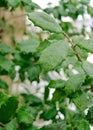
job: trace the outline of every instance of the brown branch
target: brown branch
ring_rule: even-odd
[[[28,14],[25,13],[23,14],[14,16],[14,17],[7,19],[6,20],[6,21],[10,21],[10,20],[14,19],[25,16]]]
[[[79,61],[82,62],[82,59],[78,52],[76,48],[76,46],[73,42],[71,38],[70,40],[70,37],[64,32],[62,32],[62,33],[71,45],[74,52]],[[91,92],[93,92],[93,82],[92,84],[91,82],[90,87]],[[82,66],[82,68],[86,74],[88,76],[86,72],[83,68]],[[90,90],[88,89],[90,88],[86,89],[86,90]]]
[[[62,33],[71,45],[73,50],[74,50],[74,52],[79,61],[82,62],[82,59],[78,52],[76,48],[76,46],[73,42],[71,38],[64,32],[62,32]]]
[[[4,125],[1,121],[0,123],[0,127],[1,126],[5,127],[5,123]]]

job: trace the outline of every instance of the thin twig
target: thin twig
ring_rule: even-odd
[[[4,127],[5,127],[5,123],[4,125],[1,121],[0,124],[0,125]]]
[[[78,52],[76,48],[76,46],[73,42],[71,38],[64,32],[62,32],[62,33],[71,45],[73,50],[74,50],[74,52],[80,62],[82,62],[82,59]],[[90,89],[92,93],[93,91],[93,83],[90,84],[91,88]],[[86,72],[83,68],[82,66],[82,68],[86,74],[88,76]],[[89,88],[88,89],[89,91]]]
[[[76,46],[73,42],[71,38],[64,32],[61,33],[66,37],[66,38],[71,45],[73,50],[74,50],[74,52],[80,62],[82,62],[82,59],[78,52],[76,48]]]

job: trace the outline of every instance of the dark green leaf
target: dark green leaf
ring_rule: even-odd
[[[93,106],[91,107],[90,107],[86,116],[87,119],[92,126],[93,124]]]
[[[50,88],[64,88],[66,83],[66,81],[60,79],[58,80],[51,80],[48,86]]]
[[[39,129],[35,126],[32,126],[26,129],[27,130],[37,130]]]
[[[1,106],[0,109],[0,122],[1,122],[5,123],[9,121],[10,119],[15,113],[18,106],[18,100],[16,96],[12,96],[8,98],[7,99]]]
[[[58,102],[62,102],[66,97],[66,93],[61,89],[56,89],[53,94],[52,100],[55,102],[58,101]]]
[[[23,98],[24,96],[25,102],[31,102],[33,104],[38,104],[42,103],[41,99],[36,96],[32,94],[22,94]]]
[[[7,83],[4,81],[0,79],[0,88],[3,89],[8,90],[8,86],[9,87]]]
[[[35,25],[40,27],[45,30],[47,30],[53,32],[62,32],[62,30],[60,26],[56,23],[55,19],[54,19],[46,13],[44,12],[31,12],[33,13],[29,14],[29,18]]]
[[[49,90],[48,86],[45,87],[44,96],[44,100],[46,101],[48,99],[49,95]]]
[[[47,109],[42,113],[40,117],[46,120],[49,120],[55,118],[55,117],[57,114],[57,112],[56,107],[51,107],[51,108],[47,110]]]
[[[37,64],[37,66],[33,66],[29,68],[28,67],[27,74],[28,72],[28,77],[30,80],[31,81],[36,81],[34,80],[39,81],[40,68]]]

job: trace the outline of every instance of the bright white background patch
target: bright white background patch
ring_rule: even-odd
[[[47,7],[48,2],[49,3],[52,3],[52,6],[58,5],[58,1],[60,0],[31,0],[41,6],[41,8],[43,8]]]

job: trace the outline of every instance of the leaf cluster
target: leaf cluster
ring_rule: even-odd
[[[29,20],[33,22],[34,26],[37,26],[41,28],[43,32],[47,31],[49,34],[48,38],[42,41],[39,36],[33,33],[29,35],[27,40],[23,40],[17,43],[14,48],[1,42],[0,45],[0,76],[6,75],[10,76],[12,80],[16,78],[16,66],[19,66],[19,72],[18,70],[20,80],[23,82],[28,78],[31,83],[34,81],[40,82],[41,78],[48,81],[48,85],[46,85],[44,89],[43,98],[39,98],[39,97],[31,93],[24,93],[17,95],[9,95],[9,87],[7,83],[0,78],[0,130],[51,130],[49,129],[58,130],[56,129],[63,130],[90,130],[90,124],[93,125],[93,114],[92,116],[93,108],[93,64],[88,62],[87,59],[89,53],[93,53],[93,45],[92,47],[93,39],[93,34],[90,35],[88,40],[83,36],[74,36],[70,38],[63,30],[53,17],[44,12],[34,11],[28,14]],[[68,8],[68,12],[71,17],[75,19],[73,13],[76,13],[78,8],[77,9],[78,1],[71,0],[66,2],[64,1],[60,1],[61,4],[64,5],[64,8]],[[37,118],[41,119],[44,121],[53,121],[50,125],[39,127],[35,125]],[[7,0],[6,3],[14,9],[20,4],[20,0]],[[60,75],[60,79],[53,80],[49,77],[48,72],[51,71],[56,71]],[[82,7],[88,4],[88,0],[84,1],[79,1],[80,6]],[[21,4],[26,7],[29,2],[25,0],[21,0]],[[63,68],[66,79],[60,74],[62,68]],[[52,88],[54,91],[50,99],[50,95]],[[1,5],[5,6],[2,0]],[[86,115],[85,110],[89,110]],[[76,11],[71,12],[73,8]]]

